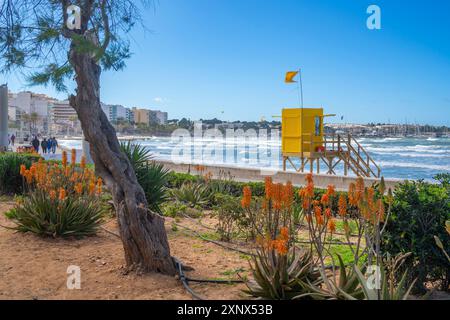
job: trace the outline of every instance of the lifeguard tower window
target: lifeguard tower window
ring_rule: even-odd
[[[315,117],[315,136],[320,136],[321,134],[321,117],[317,117],[319,116]]]

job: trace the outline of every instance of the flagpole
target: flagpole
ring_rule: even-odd
[[[299,81],[298,85],[300,98],[301,110],[301,149],[302,173],[303,171],[304,158],[303,156],[304,138],[303,134],[304,130],[303,123],[304,114],[303,110],[304,106],[303,95],[302,76],[301,68],[300,67],[298,71],[299,75]]]
[[[303,94],[302,77],[301,69],[299,69],[299,83],[301,98],[301,108],[303,109],[304,107]]]

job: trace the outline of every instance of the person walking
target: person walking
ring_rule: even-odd
[[[42,151],[45,155],[47,153],[48,145],[48,143],[46,138],[45,137],[41,143]]]
[[[13,147],[15,142],[15,138],[16,138],[14,134],[13,133],[10,139],[11,140],[11,144]]]
[[[47,151],[50,155],[51,152],[53,140],[54,139],[50,137],[47,142]]]
[[[52,147],[52,153],[55,154],[56,150],[57,146],[58,148],[58,143],[55,137],[53,137],[52,140],[51,149]]]
[[[36,137],[38,136],[34,136],[34,137],[32,141],[32,145],[34,149],[38,154],[39,152],[40,142],[38,138]]]

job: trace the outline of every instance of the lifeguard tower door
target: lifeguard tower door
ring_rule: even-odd
[[[300,157],[304,156],[308,157],[318,150],[316,149],[323,146],[323,108],[298,108],[296,109],[283,109],[282,116],[282,151],[284,156]]]

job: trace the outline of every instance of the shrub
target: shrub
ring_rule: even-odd
[[[237,198],[241,197],[243,188],[247,186],[251,188],[253,196],[258,197],[265,197],[265,182],[239,182],[232,179],[224,174],[217,179],[210,179],[209,174],[199,175],[195,175],[187,173],[183,173],[169,172],[166,187],[173,189],[180,188],[185,182],[195,184],[201,183],[209,186],[211,193],[223,193]],[[314,189],[314,200],[320,200],[323,195],[326,191],[325,189]],[[338,198],[333,198],[331,201],[331,206],[336,212],[338,208]],[[294,196],[295,200],[298,200],[297,192],[300,188],[294,187]],[[345,192],[337,192],[338,195],[343,194],[348,194]],[[196,170],[202,174],[203,171]],[[300,212],[296,213],[300,215]]]
[[[168,184],[169,174],[169,170],[165,169],[164,165],[153,162],[155,161],[150,161],[151,159],[150,151],[144,147],[138,144],[133,144],[130,142],[125,143],[121,143],[121,149],[128,157],[134,169],[139,183],[144,190],[149,207],[149,209],[159,213],[161,213],[161,204],[167,200],[167,192],[166,185]]]
[[[40,155],[29,154],[7,153],[0,153],[0,194],[19,194],[23,192],[23,180],[20,174],[20,169],[21,165],[26,165],[24,166],[30,167],[33,162],[37,162],[40,158]]]
[[[15,207],[8,216],[16,223],[15,229],[22,232],[32,232],[37,234],[56,237],[93,235],[96,231],[105,211],[101,201],[103,183],[101,179],[96,177],[93,171],[85,166],[85,161],[83,157],[79,168],[75,166],[76,153],[72,150],[72,163],[68,165],[66,151],[62,155],[62,165],[45,163],[41,158],[37,163],[33,163],[28,170],[24,164],[19,169],[29,191],[26,197],[19,198]]]
[[[38,189],[33,191],[7,215],[18,225],[13,228],[20,232],[31,232],[39,235],[55,237],[84,236],[94,235],[97,231],[102,220],[104,212],[98,200],[91,199],[84,197],[69,197],[62,199],[50,197],[45,191]]]
[[[200,179],[198,176],[194,176],[190,174],[186,173],[169,172],[166,186],[169,188],[173,189],[180,188],[185,182],[196,183],[200,181]]]
[[[163,205],[162,206],[162,212],[164,216],[175,218],[179,216],[181,214],[187,214],[187,206],[178,202],[170,202]]]
[[[405,260],[404,266],[411,271],[411,275],[407,280],[408,285],[416,278],[415,292],[425,292],[425,282],[437,282],[443,290],[449,290],[450,270],[446,256],[436,245],[434,236],[438,237],[448,252],[450,245],[450,237],[445,228],[445,223],[450,217],[450,193],[449,185],[443,182],[439,184],[433,184],[422,181],[412,182],[401,183],[395,190],[391,216],[389,218],[382,244],[383,250],[393,255],[409,252],[413,253]]]
[[[214,195],[214,200],[217,205],[216,209],[218,222],[217,227],[217,231],[220,236],[220,241],[230,241],[233,235],[237,230],[237,229],[242,223],[243,211],[241,207],[240,203],[238,199],[232,196],[224,194],[218,193]]]

